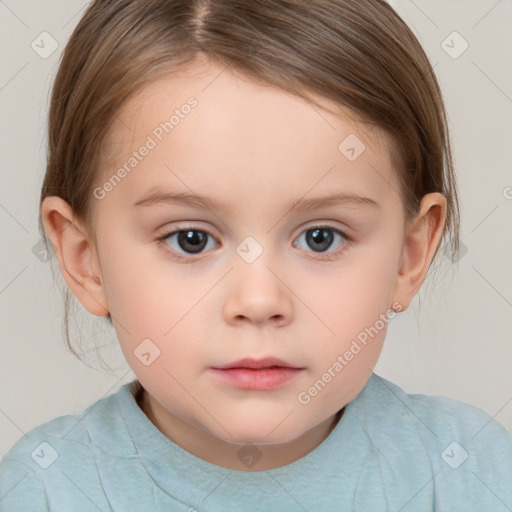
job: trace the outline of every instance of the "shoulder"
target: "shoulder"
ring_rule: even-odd
[[[501,424],[480,408],[451,398],[421,394],[410,394],[391,382],[373,373],[362,393],[366,394],[359,416],[365,430],[377,446],[398,463],[403,471],[421,467],[430,467],[429,473],[439,496],[454,494],[460,499],[487,500],[508,503],[512,508],[512,436]]]
[[[50,459],[42,461],[46,456],[51,454],[51,458],[57,458],[61,453],[53,453],[52,448],[56,449],[60,447],[68,448],[72,447],[79,451],[81,446],[86,447],[94,445],[99,441],[107,442],[106,436],[112,439],[119,439],[118,435],[122,435],[124,431],[124,421],[120,411],[121,401],[126,399],[134,388],[134,382],[124,385],[115,392],[94,402],[81,412],[77,414],[59,416],[32,429],[22,436],[11,448],[2,460],[21,460],[37,470],[39,468],[50,463]]]
[[[459,433],[465,433],[475,437],[481,432],[488,428],[503,434],[504,440],[511,440],[512,436],[506,429],[483,410],[473,405],[447,397],[405,392],[401,387],[380,376],[373,374],[368,383],[369,390],[373,396],[373,400],[382,401],[387,407],[391,406],[392,410],[405,416],[435,431],[439,430],[444,432],[448,430]]]
[[[473,405],[443,396],[428,395],[420,393],[407,393],[399,386],[385,379],[373,374],[376,391],[382,401],[388,404],[392,402],[399,411],[410,420],[412,425],[420,429],[428,429],[435,438],[436,434],[445,436],[449,433],[460,438],[475,441],[491,436],[495,442],[502,441],[506,445],[512,443],[512,435],[501,424],[491,417],[488,413]]]
[[[485,444],[486,440],[492,438],[495,446],[500,445],[507,449],[512,449],[512,434],[505,429],[501,424],[480,408],[448,397],[407,393],[399,386],[373,373],[368,383],[367,387],[364,391],[368,393],[368,403],[376,407],[383,422],[396,422],[403,427],[413,428],[418,434],[428,434],[428,439],[447,439],[450,435],[455,439],[465,440],[468,444],[476,446]]]
[[[53,487],[65,485],[71,488],[77,479],[86,487],[88,481],[94,481],[97,477],[96,452],[106,446],[113,452],[126,452],[126,444],[131,444],[127,438],[124,426],[124,421],[119,409],[119,401],[131,393],[134,383],[123,385],[117,392],[96,401],[79,414],[61,416],[37,426],[22,436],[4,456],[0,462],[0,511],[9,510],[46,510],[51,508],[48,502],[49,496],[56,496]]]
[[[44,485],[29,466],[20,461],[10,458],[3,458],[0,464],[0,512],[7,512],[18,510],[39,512],[49,510]]]

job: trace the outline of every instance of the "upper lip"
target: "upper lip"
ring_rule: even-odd
[[[214,367],[217,369],[247,368],[252,369],[260,369],[273,367],[300,368],[292,364],[277,358],[271,357],[266,357],[268,358],[258,359],[246,358],[235,361],[222,366]]]

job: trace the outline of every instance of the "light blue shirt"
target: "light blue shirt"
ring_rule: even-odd
[[[347,405],[343,417],[330,434],[317,448],[302,458],[285,466],[265,471],[236,471],[211,464],[185,451],[162,434],[150,421],[136,403],[131,383],[93,404],[78,416],[71,415],[59,417],[32,430],[12,447],[0,464],[0,512],[90,512],[94,511],[139,512],[177,511],[240,512],[334,511],[389,512],[510,512],[512,508],[512,436],[499,424],[478,408],[447,398],[405,393],[402,389],[373,373],[358,397]],[[258,458],[254,447],[246,446],[248,461]]]

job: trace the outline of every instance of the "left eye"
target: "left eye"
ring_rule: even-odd
[[[303,237],[310,248],[311,247],[315,252],[323,253],[327,251],[332,245],[336,235],[347,242],[348,238],[342,232],[334,228],[326,226],[315,226],[303,232],[297,239],[299,242]],[[297,242],[295,242],[293,246],[297,246]]]

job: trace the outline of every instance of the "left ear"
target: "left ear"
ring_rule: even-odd
[[[406,223],[404,237],[405,237],[399,265],[393,300],[401,304],[403,312],[408,307],[423,283],[441,238],[446,219],[446,200],[442,193],[427,193],[421,200],[419,212],[415,218]]]

